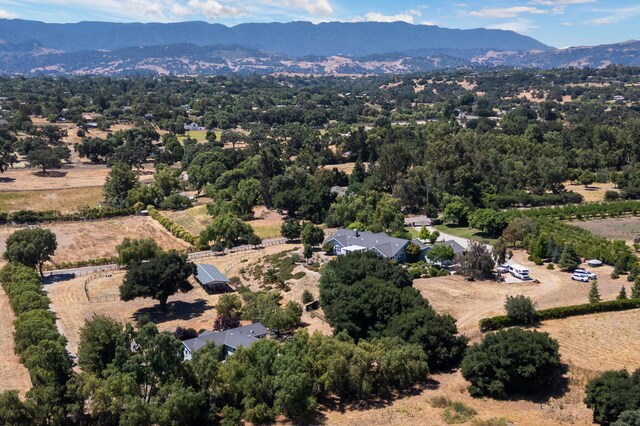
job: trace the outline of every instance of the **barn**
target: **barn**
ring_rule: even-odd
[[[197,272],[195,278],[205,289],[214,292],[223,292],[229,290],[229,279],[224,276],[215,266],[204,264],[196,264]]]

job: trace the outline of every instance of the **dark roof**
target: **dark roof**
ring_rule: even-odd
[[[466,250],[465,248],[454,240],[448,240],[450,241],[445,241],[440,244],[443,244],[452,247],[456,255],[464,253]]]
[[[207,342],[211,341],[218,345],[223,345],[235,349],[249,346],[260,338],[268,335],[268,329],[260,323],[256,323],[220,332],[206,331],[202,333],[196,338],[183,341],[183,344],[192,352],[205,346]]]
[[[211,265],[201,264],[197,264],[197,269],[196,278],[201,285],[207,285],[217,283],[228,283],[229,281],[215,266]]]
[[[386,257],[391,258],[395,257],[409,242],[409,240],[391,237],[385,233],[359,232],[354,231],[356,230],[339,229],[336,233],[326,239],[324,243],[334,240],[344,247],[346,247],[354,245],[364,247],[368,250],[376,250]]]

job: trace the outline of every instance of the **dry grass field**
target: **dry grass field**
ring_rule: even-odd
[[[15,318],[7,297],[1,287],[0,290],[0,387],[0,393],[7,390],[18,390],[22,396],[31,388],[31,379],[28,371],[20,361],[19,357],[14,353],[13,332],[13,322]]]
[[[355,162],[351,162],[349,163],[329,165],[322,166],[322,167],[327,169],[332,170],[335,168],[346,173],[347,175],[351,175],[355,166]]]
[[[580,184],[574,184],[570,182],[565,182],[564,185],[566,189],[580,194],[584,197],[584,202],[600,202],[604,201],[604,196],[607,191],[614,191],[618,192],[619,190],[615,187],[613,183],[599,183],[586,187]]]
[[[579,222],[571,222],[571,224],[587,230],[597,235],[612,239],[628,241],[629,242],[633,242],[634,238],[640,233],[640,217],[623,217],[621,218],[616,218],[592,220]]]
[[[102,187],[109,170],[106,166],[101,166],[81,166],[61,169],[47,176],[40,175],[36,169],[13,168],[8,170],[0,176],[0,192],[29,191],[61,189],[96,187]]]
[[[116,256],[116,247],[125,237],[134,238],[150,237],[157,241],[159,245],[165,249],[179,249],[188,247],[187,243],[174,237],[157,222],[149,217],[131,216],[127,217],[95,221],[75,222],[64,222],[49,224],[42,227],[53,230],[57,237],[58,246],[53,262],[66,262]],[[10,234],[21,228],[14,226],[5,225],[0,227],[0,252],[5,252],[5,242]]]
[[[166,211],[162,213],[191,233],[198,235],[211,223],[212,218],[207,212],[206,205],[200,205],[183,211]],[[274,211],[266,209],[264,206],[259,206],[254,209],[254,215],[255,219],[248,222],[254,229],[257,235],[263,239],[267,238],[280,236],[280,230],[283,220],[283,216]]]
[[[102,187],[88,187],[81,189],[62,189],[29,191],[7,192],[0,192],[0,211],[35,210],[33,211],[56,210],[66,213],[76,212],[82,207],[97,207],[104,198]]]

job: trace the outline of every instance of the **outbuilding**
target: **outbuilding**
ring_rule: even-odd
[[[214,292],[221,292],[226,291],[229,287],[229,279],[213,265],[201,264],[196,264],[197,270],[196,279],[204,288]]]

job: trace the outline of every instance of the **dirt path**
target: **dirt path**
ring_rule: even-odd
[[[20,361],[19,357],[14,353],[13,330],[13,322],[15,318],[7,297],[2,288],[0,288],[0,387],[0,392],[8,390],[18,390],[22,396],[31,388],[31,379],[28,371]]]

